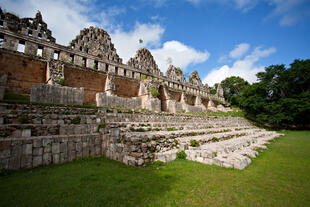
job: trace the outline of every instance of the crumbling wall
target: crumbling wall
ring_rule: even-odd
[[[71,41],[70,46],[72,48],[77,51],[81,51],[92,55],[97,57],[104,58],[120,63],[122,62],[122,60],[118,55],[109,35],[107,32],[101,29],[97,28],[95,28],[91,26],[91,27],[81,30],[79,35],[77,35],[75,39]]]
[[[148,49],[144,48],[140,48],[136,53],[135,57],[134,58],[130,58],[127,63],[128,65],[133,67],[139,70],[149,73],[157,75],[161,75],[161,73],[152,55]]]
[[[8,75],[6,87],[6,92],[9,92],[19,94],[30,94],[32,85],[40,83],[45,83],[46,79],[46,67],[47,63],[43,61],[32,59],[22,56],[9,53],[0,52],[0,62],[1,68],[0,73],[0,77],[5,74]]]

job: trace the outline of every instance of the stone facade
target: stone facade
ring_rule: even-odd
[[[100,58],[106,58],[106,59],[121,63],[123,59],[119,58],[119,57],[108,33],[102,29],[91,27],[85,29],[80,31],[80,33],[75,39],[71,41],[69,46],[73,48],[75,50],[87,53]]]
[[[139,70],[147,72],[151,74],[153,74],[160,75],[161,73],[152,55],[148,49],[144,48],[140,48],[136,53],[135,57],[134,58],[130,58],[127,63],[128,65],[133,67]]]
[[[181,69],[179,68],[174,67],[176,66],[170,65],[167,70],[166,73],[166,75],[167,77],[180,82],[186,82],[185,78]]]
[[[46,41],[55,43],[56,40],[53,36],[52,38],[52,34],[51,30],[47,29],[47,24],[43,21],[41,13],[38,11],[35,17],[36,18],[23,18],[21,19],[15,15],[10,13],[4,13],[0,7],[0,11],[1,19],[3,22],[3,27],[7,28],[10,31],[14,32],[41,39],[46,40]]]
[[[197,71],[195,69],[190,75],[189,79],[192,84],[199,87],[199,88],[203,87],[203,85]]]
[[[48,103],[67,104],[83,105],[84,89],[82,88],[74,88],[63,86],[52,85],[44,84],[38,84],[32,86],[30,101],[32,102],[43,103]]]

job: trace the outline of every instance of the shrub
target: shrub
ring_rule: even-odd
[[[102,123],[98,126],[98,129],[105,128],[106,128],[106,124],[104,122]]]
[[[58,78],[55,82],[60,85],[63,86],[65,85],[65,79],[63,78]]]
[[[175,131],[177,130],[173,127],[170,127],[166,129],[169,131]]]
[[[216,137],[213,137],[211,141],[214,142],[218,142],[220,140]]]
[[[176,155],[178,159],[186,159],[187,155],[184,151],[179,151],[181,152],[177,152]]]
[[[158,97],[160,94],[157,89],[158,88],[153,87],[149,89],[152,96],[154,97]]]
[[[153,166],[155,167],[159,167],[164,165],[164,162],[160,161],[161,160],[157,160],[153,162]]]
[[[190,140],[190,145],[193,147],[198,147],[199,145],[199,141],[195,140]]]

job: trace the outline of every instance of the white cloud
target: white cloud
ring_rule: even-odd
[[[252,52],[251,54],[247,55],[244,59],[235,61],[231,67],[227,65],[221,66],[223,67],[213,69],[203,80],[203,83],[207,83],[208,85],[212,86],[216,83],[220,82],[226,78],[232,76],[239,76],[251,83],[255,82],[256,80],[256,74],[259,72],[264,71],[264,66],[257,66],[255,63],[261,58],[266,57],[276,52],[276,49],[273,47],[267,49],[263,49],[260,47],[256,47]]]
[[[155,47],[160,45],[160,43],[161,37],[165,30],[158,24],[144,24],[136,23],[133,30],[126,32],[121,29],[120,28],[114,31],[111,35],[112,42],[115,44],[115,48],[117,48],[117,51],[121,58],[123,58],[123,62],[127,62],[127,61],[130,57],[134,57],[135,54],[137,50],[141,47]],[[139,43],[139,39],[140,39],[144,40],[142,44]]]
[[[168,41],[164,43],[162,48],[155,49],[151,50],[152,53],[161,71],[165,72],[170,64],[167,62],[167,58],[171,58],[172,60],[172,64],[176,66],[176,67],[180,67],[184,69],[186,69],[188,65],[193,64],[197,64],[205,61],[209,58],[210,54],[208,51],[201,52],[194,49],[178,41],[172,40],[174,41]]]
[[[246,43],[242,43],[238,45],[229,53],[229,56],[232,58],[240,58],[249,50],[250,46],[250,45]]]

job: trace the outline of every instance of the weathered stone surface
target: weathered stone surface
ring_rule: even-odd
[[[171,79],[177,81],[182,82],[182,83],[186,82],[185,78],[181,69],[179,68],[174,67],[176,66],[170,65],[167,70],[166,72],[166,76]]]
[[[192,84],[199,87],[203,87],[203,85],[197,71],[195,69],[190,75],[189,79],[191,84]]]
[[[118,55],[109,35],[107,32],[99,28],[95,28],[91,26],[91,27],[85,29],[80,31],[80,33],[75,39],[71,41],[71,45],[69,45],[75,49],[73,50],[84,52],[100,58],[104,58],[110,60],[120,63],[122,62],[122,60]],[[92,65],[89,67],[93,67]]]
[[[44,103],[48,103],[69,104],[73,104],[82,105],[83,103],[84,92],[84,88],[74,88],[63,86],[52,85],[42,84],[32,85],[30,101],[33,102]]]
[[[5,74],[6,75],[2,75],[0,79],[0,100],[3,100],[5,93],[5,89],[7,82],[7,77],[9,77]]]
[[[161,73],[152,55],[148,49],[144,48],[140,48],[136,53],[135,57],[134,58],[130,58],[127,63],[128,65],[133,67],[139,70],[147,72],[153,74],[160,75]]]

